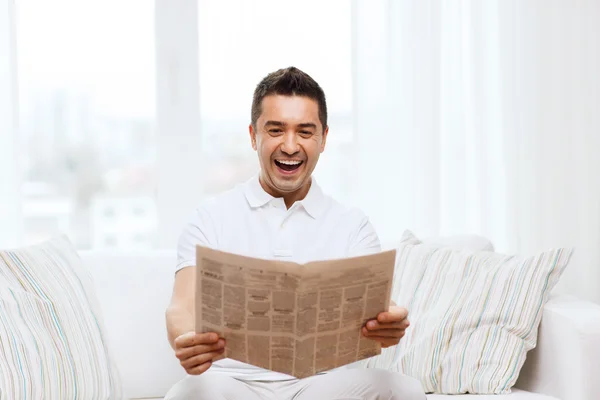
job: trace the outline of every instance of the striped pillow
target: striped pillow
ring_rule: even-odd
[[[0,398],[25,400],[32,399],[122,399],[118,374],[111,360],[103,332],[100,312],[93,288],[91,278],[69,241],[62,236],[38,245],[11,251],[0,251]]]
[[[477,252],[438,247],[424,244],[411,233],[406,231],[398,248],[392,298],[396,303],[409,309],[411,325],[399,345],[384,350],[380,356],[370,359],[366,366],[383,368],[404,373],[420,380],[427,393],[458,394],[507,394],[515,383],[528,351],[535,347],[543,307],[569,261],[573,249],[557,249],[530,257],[509,256],[490,252]]]

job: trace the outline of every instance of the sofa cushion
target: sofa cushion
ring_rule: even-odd
[[[371,361],[370,365],[399,371],[419,379],[427,393],[459,394],[464,393],[489,394],[506,394],[514,386],[527,352],[535,346],[543,306],[571,257],[572,249],[558,249],[530,257],[509,256],[491,252],[462,250],[425,244],[408,231],[398,248],[396,269],[394,279],[393,298],[396,303],[407,307],[410,313],[411,327],[399,345],[387,350]]]
[[[110,356],[104,334],[102,318],[93,287],[91,278],[71,244],[65,237],[59,237],[37,245],[20,249],[0,252],[0,392],[2,398],[15,399],[118,399],[122,397],[118,374]]]

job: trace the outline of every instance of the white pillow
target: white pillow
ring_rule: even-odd
[[[117,370],[112,362],[104,336],[101,317],[91,279],[75,250],[66,238],[59,237],[38,245],[11,251],[0,251],[0,394],[2,398],[27,400],[32,399],[121,399],[122,395]]]
[[[425,244],[407,231],[398,247],[392,299],[398,304],[408,308],[411,325],[399,345],[384,350],[381,356],[372,358],[367,365],[401,372],[419,379],[427,393],[457,394],[507,394],[515,384],[528,351],[535,347],[543,307],[569,261],[573,249],[557,249],[529,257],[501,255],[493,252],[462,250]]]
[[[430,237],[422,239],[422,243],[442,247],[449,247],[458,250],[487,251],[495,251],[494,246],[492,242],[485,237],[477,235],[454,235],[450,236],[440,236]],[[386,242],[381,246],[385,250],[395,249],[400,245],[400,241]]]

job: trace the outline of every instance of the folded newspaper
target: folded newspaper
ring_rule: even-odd
[[[361,329],[366,322],[389,308],[396,250],[360,257],[298,264],[291,262],[246,257],[197,246],[196,301],[196,332],[216,332],[226,339],[225,357],[301,378],[380,354],[382,349],[376,341],[365,339],[361,334]]]

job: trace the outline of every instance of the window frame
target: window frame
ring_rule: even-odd
[[[14,0],[0,0],[0,149],[5,149],[0,156],[0,244],[4,247],[15,247],[22,243],[23,231],[22,197],[21,192],[23,179],[19,161],[18,118],[18,89],[16,53],[16,8]]]
[[[202,197],[202,181],[194,175],[202,169],[201,155],[202,147],[202,135],[200,127],[198,21],[198,7],[197,0],[155,0],[156,95],[157,165],[157,182],[156,193],[158,229],[158,248],[171,249],[176,247],[178,238],[184,225]]]

